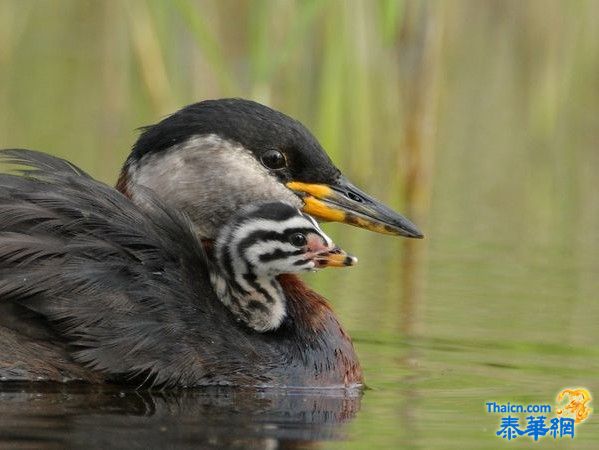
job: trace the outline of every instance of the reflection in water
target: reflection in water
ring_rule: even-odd
[[[353,419],[360,407],[361,393],[357,391],[331,390],[273,390],[265,391],[219,388],[173,392],[151,392],[119,389],[113,386],[3,384],[0,388],[0,446],[18,443],[25,447],[48,448],[60,447],[68,441],[68,446],[100,448],[120,442],[124,446],[137,448],[194,447],[272,449],[316,445],[315,441],[334,440],[344,438],[343,425]]]

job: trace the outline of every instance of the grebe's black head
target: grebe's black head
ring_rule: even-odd
[[[209,238],[216,238],[217,231],[241,206],[257,202],[278,200],[289,203],[320,219],[344,222],[379,232],[412,237],[423,237],[417,228],[408,220],[352,185],[333,164],[316,139],[301,123],[279,112],[257,103],[241,99],[222,99],[205,101],[188,106],[143,131],[123,169],[118,187],[135,201],[137,186],[145,186],[155,191],[168,203],[186,212],[196,226],[200,235]]]

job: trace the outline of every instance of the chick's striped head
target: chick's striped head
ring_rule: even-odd
[[[295,273],[309,271],[324,267],[335,266],[352,266],[358,260],[354,257],[347,255],[333,243],[331,239],[322,231],[315,219],[288,204],[280,202],[271,202],[243,208],[220,233],[216,242],[216,255],[220,268],[227,273],[241,275],[245,273],[271,277],[285,273]]]
[[[259,331],[267,331],[278,327],[286,315],[285,297],[275,277],[280,274],[306,272],[325,267],[341,267],[354,265],[357,261],[355,257],[348,255],[333,243],[331,239],[321,230],[316,220],[287,203],[273,202],[254,205],[241,209],[221,230],[214,245],[214,254],[217,267],[213,274],[212,279],[217,295],[227,305],[240,321]]]

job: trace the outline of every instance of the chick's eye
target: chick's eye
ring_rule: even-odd
[[[276,150],[268,150],[262,155],[261,160],[264,166],[270,169],[276,170],[284,168],[286,165],[286,159],[284,155],[280,152]]]
[[[306,245],[307,241],[306,237],[304,234],[300,233],[293,233],[289,238],[289,242],[293,245],[297,247],[302,247]]]

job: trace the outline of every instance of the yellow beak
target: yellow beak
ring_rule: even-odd
[[[315,184],[293,181],[287,183],[287,187],[303,199],[304,203],[303,211],[323,221],[332,221],[345,223],[380,233],[416,238],[422,238],[423,235],[412,222],[400,214],[392,210],[379,201],[369,196],[350,183],[346,178],[340,177],[334,185]]]
[[[345,251],[338,247],[336,247],[328,252],[320,254],[315,258],[318,268],[331,267],[348,267],[356,265],[358,260],[357,257],[347,254]]]

